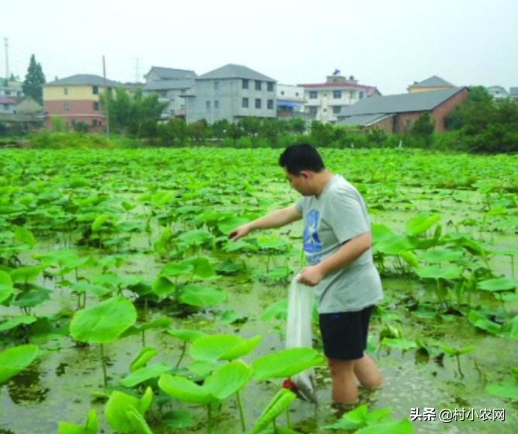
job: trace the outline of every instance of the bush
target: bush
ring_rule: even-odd
[[[118,147],[118,141],[113,142],[103,135],[93,134],[86,134],[74,132],[44,132],[46,133],[33,134],[28,137],[29,142],[31,147],[38,149],[66,149],[70,148],[75,149],[110,149]]]

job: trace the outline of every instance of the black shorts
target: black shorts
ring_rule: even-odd
[[[369,306],[358,312],[350,312],[319,314],[319,322],[323,343],[325,355],[329,358],[343,360],[354,360],[362,358],[367,345],[369,322],[374,306]]]

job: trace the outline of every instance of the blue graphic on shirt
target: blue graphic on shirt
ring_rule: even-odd
[[[306,224],[303,235],[304,241],[304,250],[306,254],[308,262],[313,265],[319,263],[321,259],[319,254],[322,250],[322,243],[319,237],[318,231],[320,220],[320,212],[316,210],[311,210],[308,214],[306,220]]]

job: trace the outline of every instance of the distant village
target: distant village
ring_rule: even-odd
[[[362,84],[353,75],[345,76],[338,69],[318,83],[292,84],[280,84],[277,80],[245,66],[230,64],[198,76],[195,71],[163,67],[152,67],[144,77],[146,83],[122,83],[91,74],[79,74],[49,82],[43,85],[43,106],[32,99],[24,96],[21,81],[0,79],[0,121],[6,124],[23,124],[25,128],[51,128],[53,118],[60,117],[70,129],[79,123],[86,124],[91,132],[103,132],[106,128],[106,119],[99,97],[106,89],[123,88],[132,93],[141,88],[144,95],[157,94],[160,102],[167,104],[160,121],[166,122],[172,118],[184,119],[188,124],[203,119],[210,124],[225,119],[232,123],[244,117],[277,118],[285,119],[299,117],[308,122],[315,120],[336,125],[353,126],[363,129],[378,128],[388,133],[404,133],[409,131],[417,119],[424,113],[429,113],[435,122],[436,132],[445,131],[445,118],[455,107],[466,99],[469,93],[469,87],[455,85],[436,75],[408,86],[407,94],[383,95],[375,85]],[[487,87],[488,92],[496,99],[512,98],[518,100],[518,87],[513,87],[508,90],[500,86]]]

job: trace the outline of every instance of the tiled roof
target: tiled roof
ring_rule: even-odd
[[[122,83],[106,79],[100,76],[91,74],[78,74],[72,76],[50,82],[45,84],[44,86],[82,85],[104,86],[115,87],[121,87],[125,86]]]
[[[347,117],[336,122],[337,125],[358,126],[368,126],[374,123],[376,123],[390,116],[385,114],[369,114],[367,115],[359,115]]]
[[[187,79],[191,79],[197,77],[196,73],[192,70],[187,70],[171,68],[153,66],[148,74],[154,72],[163,80]]]
[[[266,81],[275,82],[276,80],[244,66],[232,64],[227,64],[227,65],[209,72],[198,77],[197,80],[208,79],[222,79],[237,78],[255,80],[259,80]]]
[[[142,90],[147,91],[174,90],[188,89],[194,86],[195,82],[193,78],[192,80],[160,80],[155,82],[147,83]]]
[[[450,89],[425,92],[409,93],[394,95],[366,98],[349,107],[345,108],[340,118],[362,115],[383,114],[429,111],[441,104],[466,88],[464,86]]]
[[[414,84],[409,87],[415,88],[426,87],[455,87],[454,85],[441,78],[437,76],[433,76],[420,82]]]
[[[0,96],[0,104],[15,104],[15,101],[11,98],[3,96]]]

